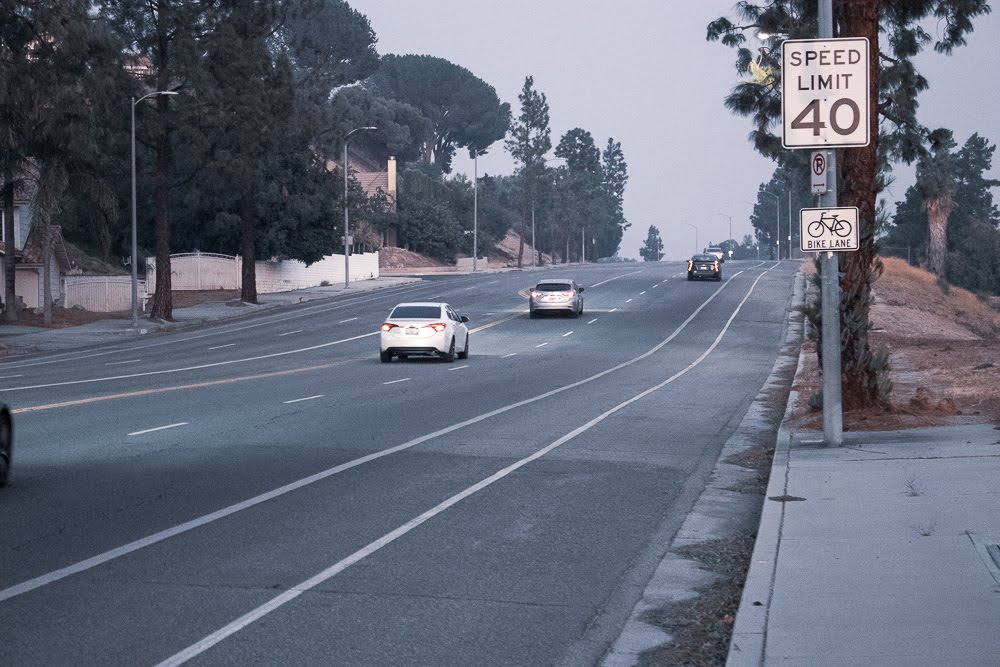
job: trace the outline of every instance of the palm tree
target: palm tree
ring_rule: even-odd
[[[955,196],[957,185],[955,177],[957,164],[953,150],[956,146],[952,131],[941,128],[930,133],[929,138],[930,150],[917,164],[917,187],[920,193],[922,205],[927,212],[929,229],[928,270],[940,278],[946,275],[947,240],[947,227],[950,216],[955,207]]]

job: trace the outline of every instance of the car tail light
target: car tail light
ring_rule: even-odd
[[[535,291],[533,290],[529,295],[533,298],[538,298],[542,296],[541,292]]]
[[[688,267],[687,269],[689,272],[693,270],[693,262],[692,260],[688,260]]]
[[[567,292],[562,293],[562,296],[569,298],[575,297],[576,293],[576,292],[572,290]]]
[[[387,322],[382,324],[381,331],[387,333],[391,331],[392,329],[397,327],[398,325],[391,323]]]
[[[446,324],[438,322],[438,323],[429,324],[424,326],[431,328],[436,332],[440,333],[446,331]]]
[[[713,261],[712,267],[713,271],[718,271],[718,261],[716,260],[717,261]]]

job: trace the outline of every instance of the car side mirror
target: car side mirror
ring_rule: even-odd
[[[585,289],[585,288],[581,286],[578,290],[581,294]]]
[[[470,321],[468,316],[464,315],[462,315],[461,317],[460,315],[460,320],[462,323],[466,323]]]

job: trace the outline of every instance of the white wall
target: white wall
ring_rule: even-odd
[[[288,291],[327,284],[342,284],[344,280],[344,255],[330,255],[308,266],[299,260],[257,261],[255,268],[258,293]],[[241,259],[237,257],[200,253],[171,256],[171,286],[173,290],[241,289]],[[352,254],[350,258],[350,281],[368,280],[379,277],[378,253]],[[147,258],[147,288],[149,293],[155,292],[155,258]]]

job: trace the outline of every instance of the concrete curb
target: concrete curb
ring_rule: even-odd
[[[767,499],[786,495],[791,435],[787,426],[794,407],[799,399],[798,392],[791,390],[777,435],[769,480],[763,503],[755,544],[732,634],[726,667],[760,666],[764,664],[767,624],[784,518],[785,503]],[[804,333],[804,316],[799,316],[799,350],[793,384],[799,379],[802,371],[804,351],[801,346]],[[805,277],[800,273],[796,281],[796,303],[804,303]]]
[[[787,320],[784,342],[768,377],[733,434],[724,445],[715,463],[708,483],[682,524],[632,612],[621,634],[601,662],[602,667],[632,667],[639,664],[641,654],[671,640],[671,636],[660,629],[642,620],[646,612],[669,604],[697,597],[700,590],[717,579],[714,574],[701,568],[699,563],[672,553],[678,548],[732,535],[732,525],[749,521],[749,509],[744,494],[734,490],[742,482],[755,480],[756,473],[727,460],[770,438],[773,431],[773,416],[769,424],[768,413],[773,414],[773,390],[785,386],[793,364],[798,370],[803,330],[804,315],[791,311]],[[805,281],[800,273],[796,279],[791,302],[791,308],[802,303]],[[794,404],[790,396],[782,420],[783,425],[787,418],[789,406]],[[774,463],[767,494],[771,495],[771,486],[774,482]],[[762,541],[758,532],[754,557]],[[782,441],[780,426],[778,440]],[[779,456],[776,448],[775,462]]]

